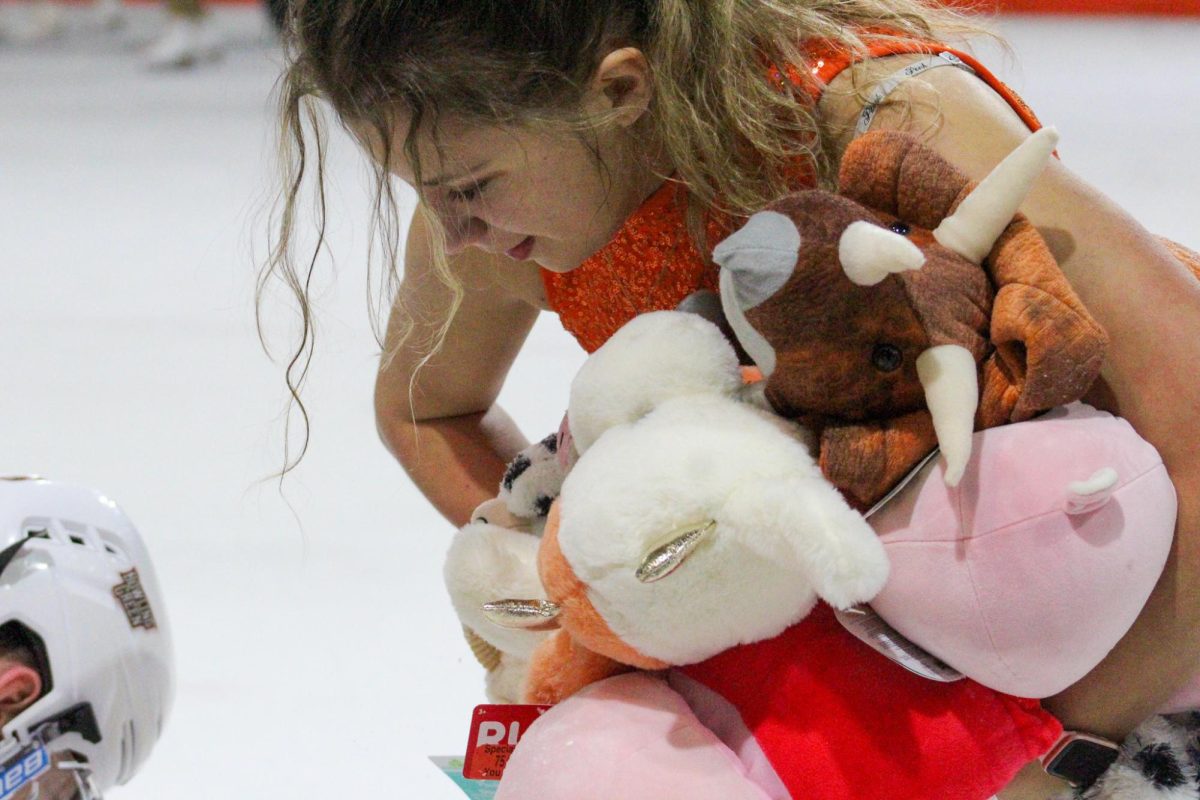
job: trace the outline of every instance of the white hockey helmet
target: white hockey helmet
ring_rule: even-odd
[[[34,771],[47,769],[47,759],[75,772],[79,789],[72,796],[86,800],[130,779],[144,762],[160,736],[173,699],[175,680],[171,641],[161,595],[148,553],[135,527],[115,503],[96,490],[35,478],[0,478],[0,627],[15,625],[31,641],[44,683],[43,695],[0,729],[0,798],[6,798],[19,780],[30,780]]]

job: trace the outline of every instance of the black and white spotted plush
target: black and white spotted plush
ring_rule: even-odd
[[[1123,742],[1120,756],[1092,787],[1084,791],[1064,792],[1057,800],[1200,800],[1200,713],[1192,712],[1165,717],[1157,716],[1146,721]]]
[[[559,494],[566,471],[557,457],[557,434],[552,434],[521,451],[509,464],[501,483],[499,496],[514,516],[535,520],[546,518],[553,501]]]

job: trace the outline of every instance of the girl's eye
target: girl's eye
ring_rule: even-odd
[[[459,202],[469,202],[478,199],[487,185],[490,183],[490,179],[485,179],[468,185],[460,189],[447,189],[447,195],[452,201]]]

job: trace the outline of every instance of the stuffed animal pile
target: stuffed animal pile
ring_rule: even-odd
[[[579,456],[551,510],[537,556],[544,595],[525,602],[505,596],[487,606],[494,620],[561,626],[533,652],[523,699],[529,702],[560,703],[551,725],[543,724],[501,786],[501,797],[557,797],[546,783],[571,773],[589,797],[651,797],[635,787],[650,771],[675,781],[693,781],[662,763],[615,771],[595,752],[611,737],[642,754],[670,752],[674,738],[650,720],[615,712],[615,701],[601,704],[608,720],[601,729],[574,696],[581,688],[634,667],[655,670],[675,666],[669,688],[660,686],[625,710],[645,714],[651,701],[687,708],[690,735],[705,737],[688,748],[690,755],[730,769],[698,797],[719,797],[747,767],[715,730],[743,730],[742,747],[761,753],[760,776],[743,778],[748,789],[782,785],[788,796],[920,798],[936,787],[943,797],[987,797],[1056,738],[1061,727],[1032,701],[1012,698],[969,681],[942,683],[926,680],[885,659],[842,629],[829,611],[872,598],[885,583],[887,564],[882,541],[819,473],[795,425],[740,401],[740,374],[733,351],[716,327],[692,315],[663,311],[633,320],[589,359],[573,385],[569,419]],[[625,676],[624,691],[642,692],[644,678]],[[548,768],[523,771],[519,764],[534,754]]]
[[[741,344],[766,377],[757,387],[744,387],[734,351],[715,327],[691,315],[668,311],[636,319],[592,356],[573,384],[569,415],[574,451],[554,437],[513,468],[502,497],[457,535],[445,572],[456,609],[489,670],[489,697],[506,701],[563,701],[527,733],[501,785],[500,797],[741,798],[987,798],[1053,743],[1062,728],[1033,702],[1074,682],[1099,661],[1134,620],[1165,560],[1174,520],[1174,494],[1158,455],[1122,421],[1077,404],[1030,422],[1034,414],[1082,397],[1103,358],[1104,336],[1066,285],[1033,227],[1013,213],[1053,143],[1052,135],[1036,137],[975,191],[937,156],[906,137],[866,135],[845,154],[840,195],[809,191],[782,201],[718,247],[724,310]],[[831,613],[866,601],[898,630],[969,678],[939,683],[909,672],[848,633]]]

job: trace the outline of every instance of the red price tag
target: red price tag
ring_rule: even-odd
[[[462,776],[468,779],[479,780],[500,780],[508,760],[520,739],[536,719],[551,707],[542,705],[487,705],[478,705],[474,710]]]

